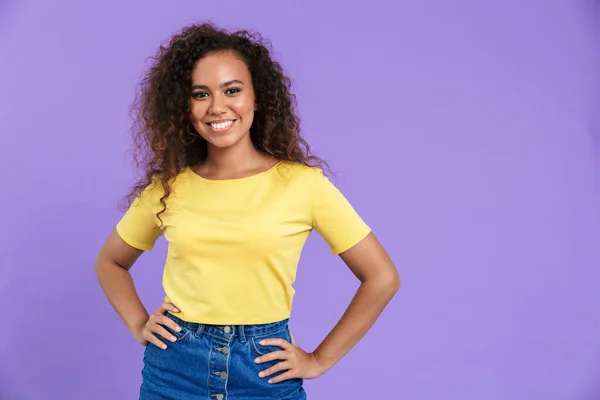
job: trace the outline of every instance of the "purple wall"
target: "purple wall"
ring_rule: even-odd
[[[380,399],[590,400],[600,398],[600,161],[599,81],[600,9],[590,1],[527,0],[467,1],[378,0],[350,7],[349,2],[203,1],[156,2],[78,1],[34,2],[12,1],[0,21],[0,100],[2,240],[0,246],[0,302],[4,307],[0,327],[0,398],[4,400],[57,399],[96,400],[137,398],[143,349],[133,341],[109,306],[95,280],[92,266],[98,249],[120,216],[114,207],[131,182],[131,173],[125,153],[129,141],[127,109],[146,57],[183,24],[206,17],[226,26],[256,28],[272,40],[298,92],[305,133],[317,152],[332,161],[340,187],[374,229],[398,265],[404,286],[369,335],[339,364],[321,379],[306,382],[310,399]],[[305,349],[312,350],[339,318],[358,284],[317,235],[310,238],[301,261],[292,323],[294,335]],[[166,249],[163,241],[155,252],[144,255],[133,273],[146,307],[153,309],[161,302],[161,265]]]

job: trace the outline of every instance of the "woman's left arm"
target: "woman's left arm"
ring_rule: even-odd
[[[281,339],[266,339],[263,345],[278,346],[283,350],[265,355],[256,360],[257,364],[279,358],[283,361],[262,372],[260,376],[269,376],[281,370],[288,371],[270,380],[272,384],[288,379],[297,377],[310,379],[320,376],[332,367],[354,347],[358,342],[369,330],[400,287],[401,281],[398,273],[392,261],[372,232],[367,237],[348,250],[339,255],[349,268],[361,282],[360,286],[346,311],[333,329],[313,353],[306,353],[297,344],[293,344]]]

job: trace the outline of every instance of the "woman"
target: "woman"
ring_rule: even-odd
[[[312,155],[300,132],[289,82],[260,39],[246,31],[229,33],[210,24],[188,26],[158,53],[142,84],[142,92],[133,106],[138,113],[135,138],[138,160],[143,165],[144,175],[130,195],[129,207],[102,248],[95,263],[98,280],[111,304],[139,343],[146,346],[140,399],[200,399],[235,400],[263,398],[304,399],[303,379],[319,377],[339,361],[367,332],[401,285],[396,269],[374,235],[343,196],[322,172],[323,161]],[[293,284],[302,247],[313,228],[326,240],[334,254],[338,254],[362,283],[343,317],[316,350],[307,353],[294,341],[287,327],[294,293]],[[142,253],[151,249],[162,234],[169,244],[164,273],[165,302],[150,316],[139,300],[129,270]]]

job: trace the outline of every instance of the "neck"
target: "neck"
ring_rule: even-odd
[[[257,165],[257,163],[264,162],[264,155],[256,149],[247,135],[248,140],[243,140],[235,145],[225,148],[217,148],[209,145],[207,157],[204,163],[211,171],[227,175],[251,169]]]

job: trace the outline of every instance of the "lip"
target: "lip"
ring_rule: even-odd
[[[220,133],[228,131],[228,130],[232,128],[237,120],[238,119],[222,119],[218,120],[214,120],[206,123],[207,126],[210,127],[213,132],[217,132]],[[224,128],[219,129],[212,126],[211,124],[225,123],[226,122],[231,122],[231,124],[230,124]]]
[[[206,122],[206,124],[221,123],[232,121],[234,122],[238,119],[234,119],[233,118],[229,119],[226,119],[214,120]]]

